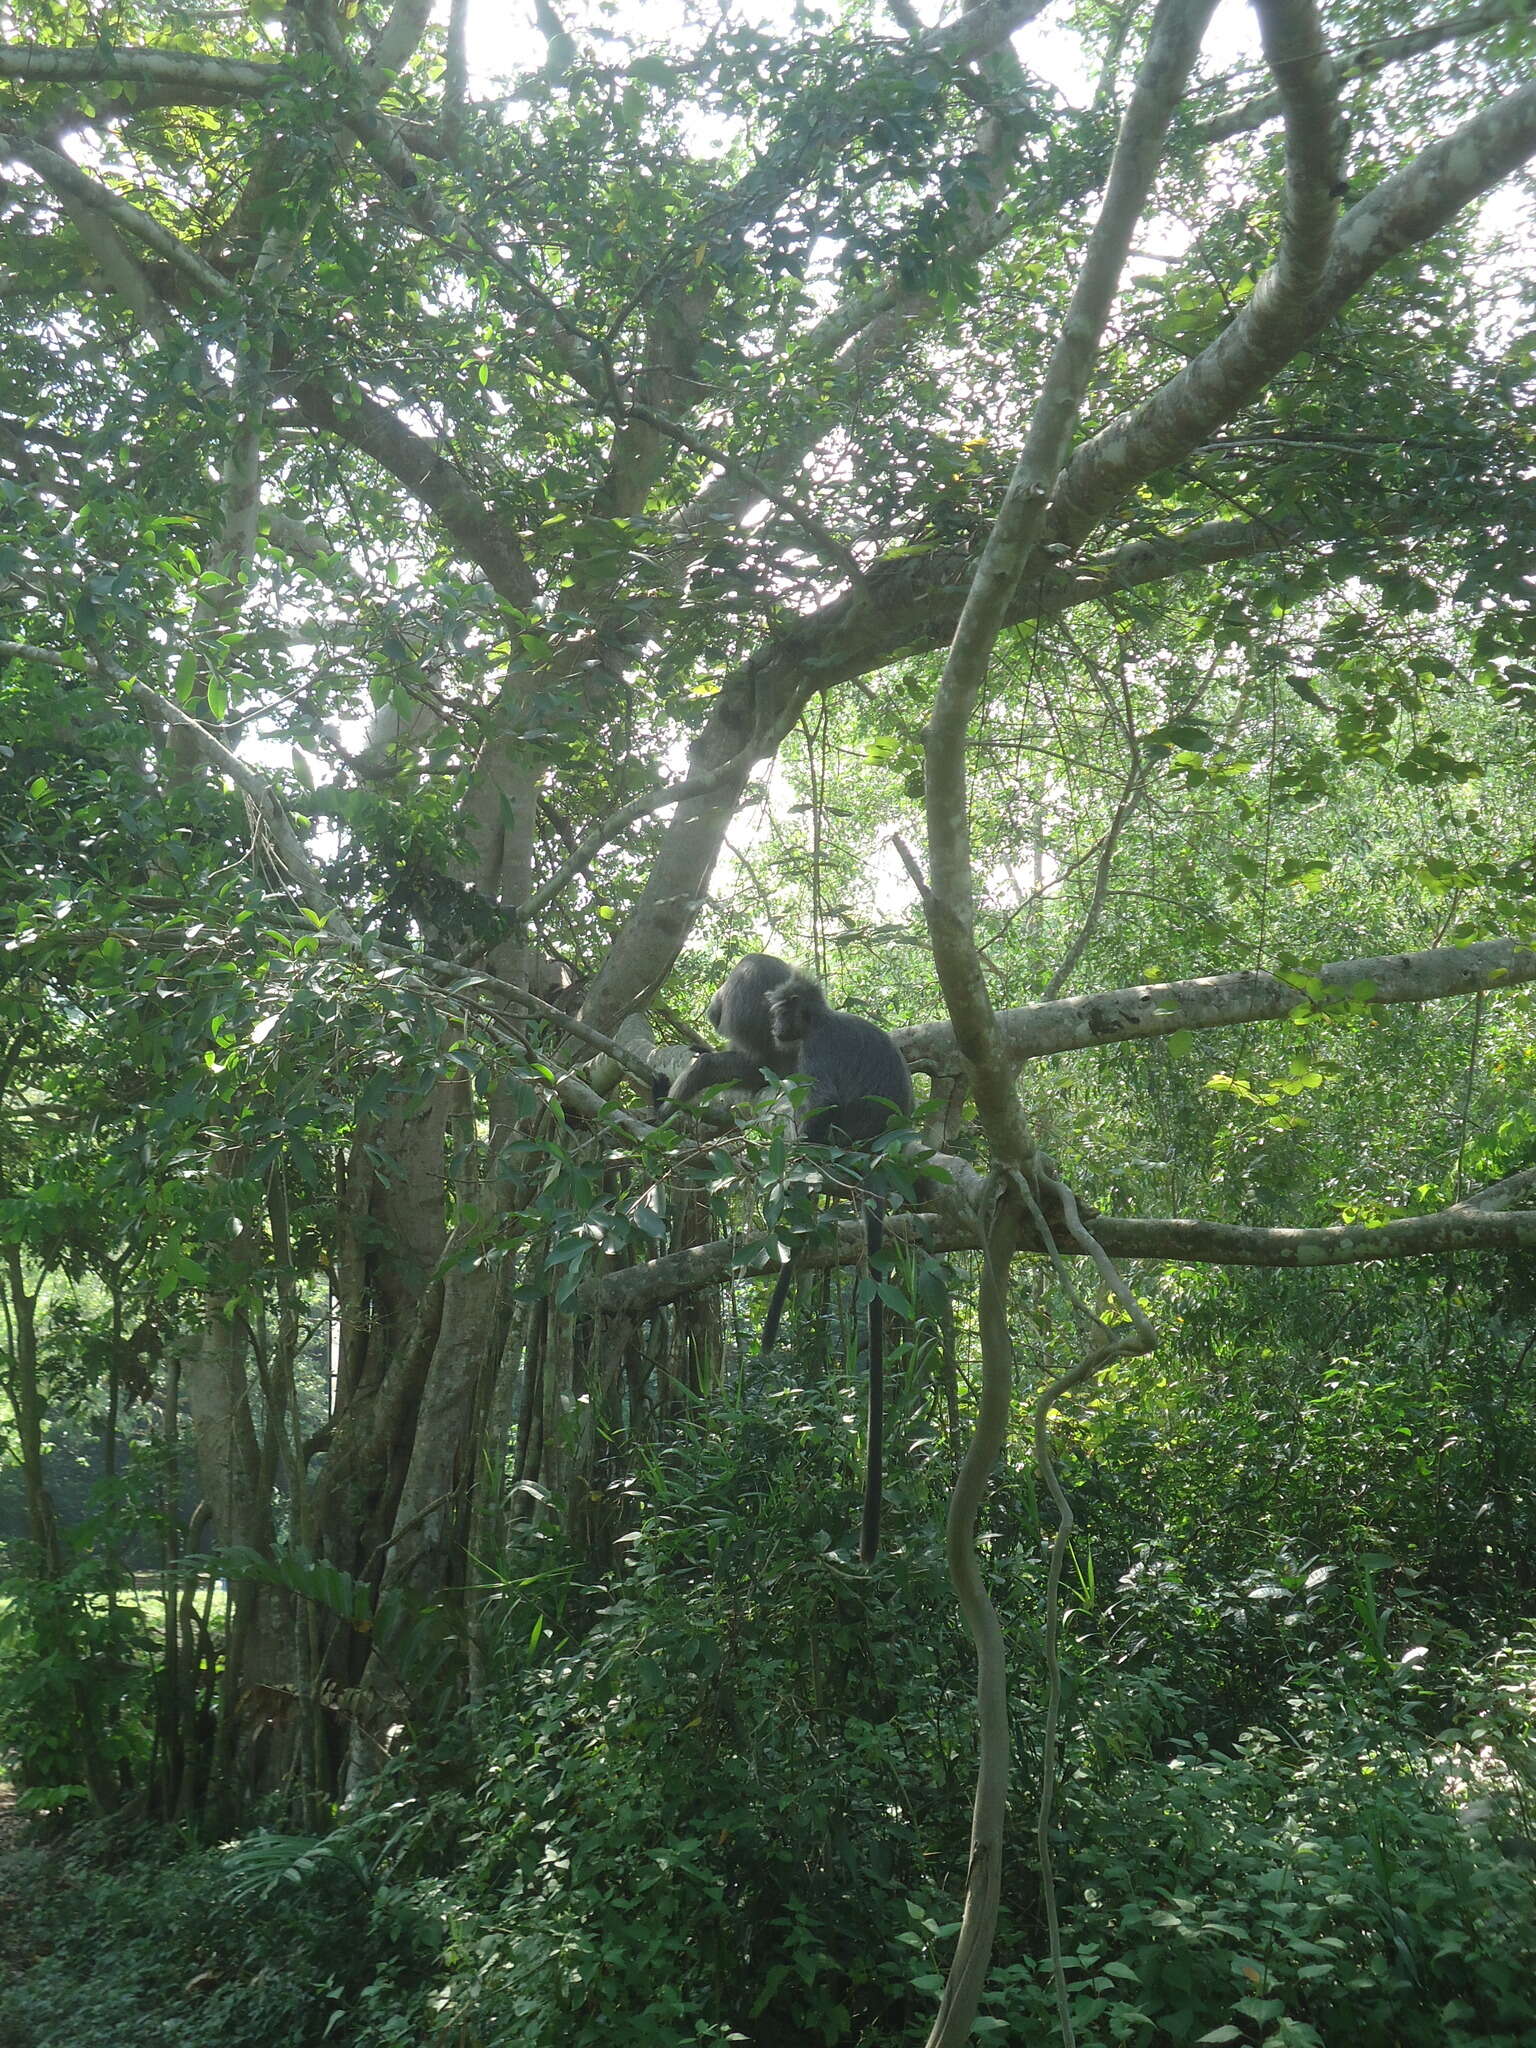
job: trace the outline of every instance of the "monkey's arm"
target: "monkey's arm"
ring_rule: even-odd
[[[762,1068],[747,1055],[732,1049],[718,1049],[701,1052],[684,1074],[672,1084],[664,1100],[657,1104],[658,1111],[664,1115],[694,1099],[706,1089],[728,1084],[753,1093],[760,1091],[766,1084]]]

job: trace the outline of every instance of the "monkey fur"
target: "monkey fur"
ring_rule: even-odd
[[[702,1052],[667,1092],[667,1110],[685,1104],[710,1087],[729,1084],[754,1093],[765,1085],[765,1077],[804,1076],[810,1084],[801,1117],[801,1134],[811,1142],[860,1147],[879,1137],[891,1122],[911,1117],[912,1081],[905,1061],[889,1035],[871,1022],[831,1008],[819,984],[774,956],[752,953],[738,962],[708,1005],[708,1021],[728,1042],[727,1049]]]
[[[804,1076],[809,1085],[800,1114],[800,1134],[810,1142],[860,1148],[879,1138],[892,1122],[909,1120],[913,1103],[910,1071],[890,1035],[871,1022],[831,1008],[819,983],[771,955],[751,954],[737,963],[708,1006],[708,1021],[727,1041],[727,1049],[704,1051],[666,1093],[666,1112],[713,1086],[730,1084],[748,1091],[760,1090],[770,1077]],[[878,1552],[883,1478],[884,1322],[877,1263],[883,1242],[883,1203],[872,1197],[865,1212],[872,1287],[868,1333],[868,1444],[859,1554],[869,1564]],[[767,1353],[776,1339],[793,1272],[791,1262],[779,1274],[764,1324],[761,1349]]]

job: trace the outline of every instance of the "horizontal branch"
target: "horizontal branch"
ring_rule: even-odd
[[[1536,1209],[1492,1212],[1479,1208],[1476,1195],[1450,1209],[1381,1223],[1305,1228],[1249,1226],[1193,1219],[1093,1217],[1091,1232],[1103,1251],[1116,1260],[1141,1259],[1192,1264],[1307,1270],[1471,1252],[1525,1251],[1536,1247]],[[720,1240],[591,1279],[581,1293],[588,1309],[642,1317],[705,1287],[721,1285],[731,1277],[767,1277],[778,1272],[787,1253],[782,1239],[767,1231],[746,1237]],[[891,1215],[885,1224],[888,1240],[915,1245],[934,1255],[981,1248],[981,1227],[952,1209],[941,1217],[922,1212]],[[866,1252],[864,1224],[845,1220],[833,1229],[793,1248],[797,1270],[819,1270],[857,1264]],[[1064,1228],[1055,1239],[1058,1254],[1083,1257],[1083,1249]]]
[[[952,635],[975,559],[966,550],[938,549],[875,562],[861,591],[846,591],[780,633],[748,666],[751,699],[758,706],[788,702],[784,692],[799,691],[801,699],[875,671],[893,660],[939,649]],[[1141,537],[1105,552],[1028,574],[1006,612],[1007,625],[1058,617],[1083,605],[1215,566],[1309,546],[1318,551],[1347,540],[1356,548],[1377,539],[1395,539],[1423,523],[1426,507],[1406,501],[1375,522],[1369,536],[1342,521],[1334,532],[1298,516],[1204,521],[1173,534]],[[1486,501],[1466,516],[1485,529],[1490,511]]]
[[[1101,1045],[1287,1018],[1300,1007],[1416,1004],[1536,984],[1536,949],[1511,939],[1496,939],[1468,945],[1345,960],[1297,972],[1295,980],[1257,970],[1131,987],[998,1012],[998,1022],[1009,1054],[1020,1061]],[[944,1071],[956,1066],[960,1054],[949,1026],[935,1023],[892,1032],[910,1062]]]
[[[223,97],[268,93],[293,76],[285,66],[143,47],[113,48],[103,45],[69,48],[48,48],[30,44],[0,44],[0,78],[23,84],[83,84],[110,82],[184,89],[189,99],[207,94]]]
[[[1181,1219],[1094,1219],[1093,1228],[1103,1246],[1119,1258],[1141,1258],[1190,1263],[1308,1269],[1474,1251],[1528,1250],[1536,1246],[1536,1210],[1481,1214],[1464,1206],[1430,1215],[1398,1219],[1384,1223],[1311,1228],[1258,1227]]]

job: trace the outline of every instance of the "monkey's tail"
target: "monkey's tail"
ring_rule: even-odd
[[[793,1277],[793,1263],[787,1259],[778,1274],[763,1326],[760,1343],[760,1351],[766,1355],[774,1347]]]
[[[878,1197],[870,1197],[866,1210],[866,1236],[871,1290],[868,1329],[868,1393],[866,1469],[858,1555],[863,1564],[871,1564],[879,1552],[883,1486],[884,1388],[884,1304],[879,1290],[880,1274],[878,1262],[883,1245],[884,1202]]]

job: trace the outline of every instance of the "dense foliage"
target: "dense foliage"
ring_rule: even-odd
[[[1488,2048],[1536,2036],[1535,1294],[1536,831],[1530,7],[1450,14],[1370,0],[1032,4],[644,16],[536,2],[538,33],[507,49],[463,0],[229,16],[175,0],[17,0],[0,43],[0,1734],[12,1810],[0,1852],[1,2037],[24,2048],[127,2044],[873,2044],[997,2040]],[[890,1027],[919,1077],[921,1130],[858,1162],[799,1145],[779,1101],[656,1118],[729,964],[762,947],[815,968],[839,1004]],[[891,1317],[885,1554],[856,1559],[870,1297]],[[760,1356],[762,1296],[792,1247],[800,1265],[787,1342]],[[853,1201],[890,1202],[889,1262],[863,1279]]]
[[[903,1537],[873,1578],[827,1553],[828,1524],[846,1518],[857,1486],[838,1402],[783,1388],[773,1404],[725,1414],[729,1432],[685,1436],[652,1472],[628,1567],[594,1614],[591,1589],[539,1546],[516,1555],[493,1603],[495,1672],[483,1709],[405,1754],[364,1806],[323,1838],[264,1830],[174,1861],[143,1827],[103,1822],[64,1851],[14,1850],[0,1861],[18,1975],[0,2018],[18,2048],[130,2043],[150,2019],[168,2042],[403,2044],[421,2041],[918,2041],[927,2023],[962,1820],[970,1712],[968,1663],[930,1536],[940,1476],[916,1434],[892,1506]],[[1328,1541],[1337,1481],[1320,1446],[1297,1456],[1266,1517],[1212,1516],[1203,1471],[1172,1455],[1146,1461],[1157,1395],[1149,1388],[1077,1439],[1067,1465],[1088,1526],[1073,1582],[1071,1768],[1059,1817],[1068,1899],[1066,1942],[1080,2039],[1190,2041],[1226,2025],[1230,2041],[1518,2044],[1534,2026],[1530,1841],[1536,1646],[1503,1649],[1472,1588],[1529,1572],[1523,1541],[1498,1524],[1463,1570],[1405,1561],[1426,1521],[1413,1477],[1368,1520]],[[984,2009],[1010,2039],[1043,2038],[1050,2016],[1036,1873],[1024,1852],[1009,1862],[1000,1966]],[[1041,1595],[1036,1531],[1000,1528],[989,1548],[999,1598],[1022,1620]],[[1251,1469],[1292,1439],[1250,1408],[1238,1409],[1224,1448]],[[1476,1523],[1475,1494],[1443,1484],[1433,1517]],[[1021,1755],[1035,1755],[1039,1720],[1028,1684],[1014,1703]],[[1446,1432],[1451,1407],[1417,1418]]]

